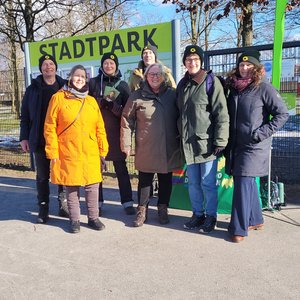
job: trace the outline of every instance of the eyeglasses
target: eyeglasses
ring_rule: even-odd
[[[186,59],[185,62],[191,64],[192,62],[199,63],[200,61],[200,59],[198,58],[188,58],[190,59]]]
[[[152,78],[157,77],[158,78],[162,76],[162,73],[158,72],[159,73],[148,73],[148,76]]]

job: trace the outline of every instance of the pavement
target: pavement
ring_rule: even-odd
[[[106,227],[104,231],[98,232],[88,228],[84,198],[81,198],[81,232],[77,234],[69,234],[69,220],[57,216],[58,208],[55,186],[51,186],[50,219],[47,224],[36,224],[37,211],[35,185],[35,179],[0,176],[0,299],[118,299],[300,299],[300,286],[299,282],[300,268],[300,200],[277,211],[264,211],[265,229],[261,231],[251,231],[241,244],[230,243],[227,230],[230,215],[219,215],[216,231],[208,235],[200,234],[196,231],[185,231],[182,224],[190,218],[191,212],[175,209],[169,209],[171,223],[162,227],[158,222],[154,197],[151,201],[147,223],[140,228],[132,228],[133,216],[126,216],[120,204],[118,190],[112,187],[106,186],[104,191],[105,203],[102,220]]]

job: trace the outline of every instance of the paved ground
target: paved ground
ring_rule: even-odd
[[[226,229],[229,221],[229,215],[219,215],[217,230],[210,235],[202,235],[196,232],[188,232],[182,229],[182,225],[191,214],[187,211],[170,209],[171,223],[166,226],[160,226],[157,221],[157,215],[153,200],[149,215],[149,222],[141,228],[131,228],[134,216],[126,216],[120,204],[117,190],[107,187],[105,191],[106,204],[102,220],[107,228],[102,232],[97,232],[86,227],[86,209],[82,198],[81,233],[74,235],[68,233],[68,220],[57,217],[56,189],[53,185],[50,210],[51,218],[47,225],[35,224],[37,213],[34,184],[34,180],[29,178],[15,178],[8,176],[0,176],[0,299],[164,299],[299,299],[300,291],[299,277],[300,273],[300,199],[285,207],[279,212],[264,212],[265,222],[265,230],[251,232],[243,243],[235,244],[229,242]]]

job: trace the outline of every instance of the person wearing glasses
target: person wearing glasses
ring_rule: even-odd
[[[142,50],[141,55],[141,59],[138,63],[138,68],[134,69],[129,80],[129,86],[131,93],[139,88],[140,88],[140,84],[143,82],[144,78],[144,73],[147,67],[155,63],[161,63],[158,59],[157,47],[153,45],[150,44],[145,46]],[[169,68],[165,68],[169,83],[173,88],[176,88],[176,84],[174,79]]]
[[[202,233],[209,233],[215,228],[217,219],[218,189],[216,184],[217,159],[227,144],[229,133],[229,118],[226,101],[222,85],[216,76],[213,77],[213,91],[211,95],[207,95],[207,86],[208,72],[201,68],[204,57],[204,51],[198,46],[194,45],[190,45],[185,48],[183,59],[183,63],[187,70],[177,87],[177,102],[180,113],[180,117],[178,121],[182,147],[186,164],[187,164],[188,188],[193,214],[189,221],[184,224],[184,229],[198,229]]]
[[[145,80],[140,89],[137,90],[131,94],[123,110],[121,121],[121,150],[128,156],[131,150],[132,144],[131,136],[135,131],[135,168],[139,171],[138,178],[138,205],[136,217],[133,226],[138,227],[143,225],[147,218],[147,210],[152,182],[154,175],[157,174],[158,180],[158,218],[161,225],[169,223],[168,208],[172,187],[172,171],[180,168],[182,165],[180,154],[177,121],[179,114],[176,104],[176,93],[174,88],[170,87],[170,84],[166,69],[162,64],[154,63],[147,67],[145,71]]]

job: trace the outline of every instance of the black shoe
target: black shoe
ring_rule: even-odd
[[[88,226],[95,230],[99,230],[98,231],[105,229],[105,225],[98,219],[93,220],[89,219],[88,222]]]
[[[77,221],[71,221],[70,224],[70,232],[73,233],[79,233],[80,231],[80,222],[79,220]]]
[[[199,231],[201,233],[208,233],[212,232],[215,228],[216,224],[216,218],[213,216],[211,216],[207,215],[204,223],[201,227]]]
[[[133,206],[129,206],[124,208],[126,214],[129,215],[135,215],[136,214],[136,210]]]
[[[205,215],[198,216],[194,214],[193,214],[189,221],[188,222],[184,224],[184,228],[187,229],[191,230],[192,229],[198,228],[202,225],[204,224],[206,217],[205,219]]]
[[[38,217],[36,222],[40,224],[46,224],[49,219],[49,209],[48,204],[40,204]]]
[[[69,218],[69,212],[67,204],[67,202],[65,199],[64,201],[60,201],[59,204],[59,211],[58,215],[61,217]]]

